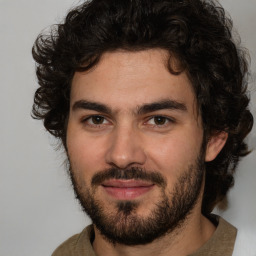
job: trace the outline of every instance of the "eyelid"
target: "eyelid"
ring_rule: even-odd
[[[157,117],[161,117],[166,119],[167,121],[167,123],[162,125],[152,124],[152,126],[158,127],[160,128],[165,127],[176,122],[174,118],[167,116],[159,114],[157,115],[149,116],[147,119],[145,123],[147,123],[151,120],[152,120]]]
[[[108,118],[103,115],[99,114],[91,114],[86,116],[82,118],[81,117],[81,122],[83,123],[87,123],[87,125],[94,126],[99,126],[111,124],[111,123]],[[104,119],[104,121],[107,121],[107,123],[97,124],[90,123],[87,121],[93,118],[94,117],[100,117]]]
[[[172,117],[161,114],[156,114],[146,117],[146,120],[142,123],[145,125],[146,125],[150,126],[154,128],[165,128],[177,122],[176,121],[173,117]],[[80,121],[83,125],[94,128],[95,127],[100,128],[100,127],[113,124],[113,123],[109,118],[104,115],[100,114],[88,114],[90,115],[83,116]],[[155,118],[157,117],[160,117],[166,119],[165,123],[163,124],[158,124],[154,123],[150,124],[149,122]],[[104,123],[94,124],[91,119],[94,117],[100,117],[104,119],[103,122]]]

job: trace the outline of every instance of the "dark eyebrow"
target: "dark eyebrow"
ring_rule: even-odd
[[[147,114],[147,113],[156,111],[165,109],[178,110],[183,111],[187,111],[187,108],[185,104],[178,102],[174,100],[167,99],[158,102],[154,102],[152,103],[146,104],[138,108],[138,114]]]
[[[93,110],[99,112],[101,112],[107,114],[111,114],[112,112],[110,108],[103,104],[95,102],[91,102],[84,100],[81,100],[77,101],[73,104],[72,109],[74,111],[78,109],[82,109]]]
[[[139,106],[137,110],[137,114],[141,115],[160,110],[167,109],[178,110],[183,111],[187,111],[187,108],[185,104],[178,102],[174,100],[166,99],[168,100],[163,100],[156,102],[145,104],[141,106]],[[80,100],[78,101],[77,101],[73,104],[72,109],[74,111],[79,109],[92,110],[99,112],[100,112],[111,115],[112,111],[109,107],[101,103],[87,101],[85,100]]]

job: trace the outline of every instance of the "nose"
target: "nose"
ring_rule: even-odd
[[[111,136],[109,145],[108,149],[106,153],[106,161],[108,164],[117,168],[124,169],[134,165],[143,165],[146,161],[146,156],[143,145],[143,142],[140,136],[139,131],[137,131],[131,127],[118,127],[113,132]]]

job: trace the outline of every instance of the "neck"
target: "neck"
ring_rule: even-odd
[[[150,256],[157,255],[161,256],[163,255],[167,256],[172,255],[181,256],[185,256],[194,252],[201,247],[204,243],[210,239],[215,230],[215,226],[206,218],[202,215],[200,210],[195,207],[192,212],[187,218],[183,225],[172,232],[167,234],[164,236],[159,238],[148,244],[144,245],[129,246],[121,244],[116,244],[114,245],[106,240],[100,233],[98,229],[94,226],[95,234],[95,239],[93,245],[95,251],[97,255],[102,256],[132,256],[146,255]]]

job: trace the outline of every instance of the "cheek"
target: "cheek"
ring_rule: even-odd
[[[96,172],[105,168],[103,158],[104,160],[103,146],[101,141],[101,143],[96,139],[91,139],[87,137],[80,134],[79,135],[73,134],[75,133],[69,134],[68,132],[67,137],[67,142],[68,154],[70,162],[71,162],[72,168],[76,175],[80,175],[84,177],[90,177]]]
[[[200,150],[201,144],[199,139],[193,139],[189,140],[184,134],[179,136],[169,136],[157,141],[151,140],[151,146],[148,146],[148,153],[149,159],[157,170],[164,172],[168,175],[178,176],[187,167],[195,162],[199,154]]]

